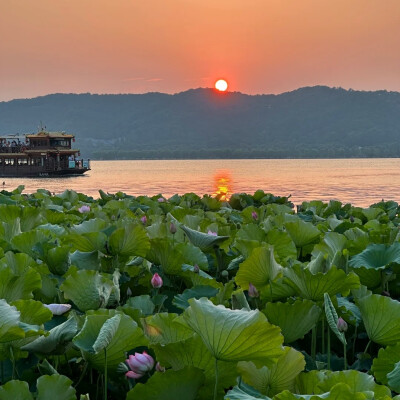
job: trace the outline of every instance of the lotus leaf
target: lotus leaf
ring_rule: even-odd
[[[105,233],[101,232],[91,232],[87,233],[79,234],[75,233],[71,233],[63,237],[63,242],[66,244],[72,245],[72,250],[78,250],[82,252],[87,252],[100,251],[105,252],[105,245],[107,241],[107,237]]]
[[[33,396],[31,392],[30,394],[28,383],[24,381],[15,380],[11,380],[0,387],[0,400],[33,400]]]
[[[4,300],[0,298],[0,343],[4,343],[25,337],[24,330],[19,326],[20,320],[20,313],[15,306],[11,306]]]
[[[266,241],[269,244],[273,246],[275,257],[279,262],[284,263],[288,259],[296,259],[297,255],[297,250],[295,245],[291,237],[287,232],[276,229],[271,229],[273,230],[268,231]]]
[[[151,299],[149,295],[142,295],[140,296],[130,297],[126,303],[127,306],[140,310],[143,315],[150,315],[153,313],[155,306]]]
[[[235,278],[237,284],[241,286],[243,290],[248,290],[250,282],[257,287],[265,286],[276,278],[277,278],[284,268],[275,261],[273,248],[260,247],[255,249],[254,249],[249,258],[241,264]]]
[[[123,228],[120,228],[116,230],[110,235],[108,244],[111,254],[115,255],[124,256],[140,256],[145,257],[150,247],[149,239],[143,227],[136,225],[129,224]]]
[[[71,254],[70,255],[70,260],[71,264],[75,265],[78,269],[97,270],[99,270],[100,267],[99,262],[99,253],[97,250],[90,252],[82,252],[78,250],[77,250]]]
[[[72,381],[64,375],[44,375],[37,379],[37,387],[38,393],[37,400],[54,400],[55,393],[57,395],[57,400],[76,400],[76,392],[72,385]]]
[[[176,342],[180,342],[187,339],[193,335],[193,331],[188,327],[178,321],[183,318],[173,313],[159,313],[152,316],[150,316],[142,320],[143,331],[148,338],[151,344],[159,343],[163,345]]]
[[[136,347],[147,344],[147,340],[144,336],[142,330],[138,327],[137,323],[128,316],[118,311],[101,309],[96,311],[87,312],[84,324],[80,332],[74,337],[73,342],[82,352],[84,359],[88,361],[91,366],[100,370],[104,370],[105,362],[104,352],[98,350],[106,348],[107,352],[107,367],[110,372],[114,372],[120,362],[123,362],[125,358],[125,353]],[[113,320],[107,323],[111,319]]]
[[[280,329],[268,323],[264,315],[258,311],[232,310],[226,308],[222,306],[216,306],[207,299],[203,298],[199,300],[193,299],[189,300],[190,307],[185,310],[184,315],[186,322],[194,331],[200,335],[205,345],[217,360],[228,361],[257,361],[265,363],[264,365],[272,365],[279,357],[283,352],[282,347],[283,337],[280,332]]]
[[[343,270],[339,270],[334,266],[326,273],[321,273],[313,274],[308,269],[304,269],[301,265],[296,265],[291,268],[286,268],[284,271],[285,277],[284,282],[293,288],[296,294],[303,298],[317,301],[321,301],[326,293],[333,295],[340,293],[343,295],[347,295],[351,289],[355,289],[360,286],[359,279],[357,275],[353,273],[346,274]]]
[[[203,285],[199,286],[194,286],[193,288],[187,289],[182,293],[175,296],[173,300],[173,304],[179,308],[185,310],[189,305],[188,300],[192,298],[198,299],[204,297],[210,298],[216,296],[219,290],[211,286]]]
[[[22,350],[31,351],[35,353],[44,354],[64,354],[66,347],[70,346],[72,338],[74,337],[78,329],[76,320],[73,318],[71,318],[66,321],[60,324],[50,330],[48,336],[42,336],[36,339],[30,343],[22,347]]]
[[[324,295],[324,301],[325,313],[327,321],[330,327],[340,341],[345,345],[347,344],[347,343],[344,332],[339,331],[338,326],[338,316],[334,306],[328,294],[326,292]]]
[[[400,343],[393,346],[389,346],[384,349],[382,348],[379,350],[378,357],[374,358],[373,363],[371,369],[377,381],[383,384],[388,384],[388,374],[394,370],[396,365],[400,360]]]
[[[334,265],[337,267],[342,267],[343,263],[341,262],[342,252],[346,248],[347,239],[345,236],[338,233],[332,232],[327,232],[324,236],[322,242],[314,246],[312,253],[312,257],[317,257],[320,253],[327,257],[327,261],[330,266]],[[339,254],[338,262],[334,263],[333,261],[337,259],[337,254]]]
[[[114,282],[98,272],[99,271],[85,270],[69,270],[71,271],[63,283],[60,288],[64,293],[65,298],[72,300],[77,307],[82,311],[101,308],[108,304],[111,294],[115,288]]]
[[[364,325],[369,338],[373,341],[382,345],[394,345],[400,341],[400,304],[399,302],[388,297],[377,295],[371,295],[360,298],[356,301],[360,309]]]
[[[280,327],[286,343],[290,343],[301,338],[315,326],[321,314],[321,308],[313,302],[309,300],[304,299],[291,303],[283,303],[279,302],[275,303],[267,303],[265,310],[265,313],[269,322]]]
[[[15,249],[21,252],[29,255],[35,259],[39,253],[40,255],[40,249],[42,245],[50,240],[50,236],[39,230],[31,230],[33,231],[24,232],[20,234],[15,236],[11,239],[11,243]]]
[[[204,377],[202,371],[192,367],[188,367],[180,370],[179,371],[169,370],[164,373],[156,373],[144,384],[138,383],[132,390],[128,392],[126,399],[131,400],[141,399],[142,400],[175,400],[179,399],[190,400],[196,400],[199,389],[203,383]]]
[[[163,365],[170,366],[175,370],[179,370],[185,367],[192,366],[200,369],[204,372],[205,378],[204,386],[199,394],[200,398],[206,400],[212,398],[215,381],[215,359],[207,349],[200,336],[194,333],[194,336],[178,342],[170,343],[163,345],[161,343],[153,346],[157,356],[157,360]],[[234,385],[237,375],[235,366],[236,362],[230,362],[218,361],[218,389],[221,393],[223,389]]]
[[[244,382],[252,386],[262,394],[272,397],[284,390],[294,391],[295,379],[298,374],[304,370],[305,364],[304,356],[299,352],[290,347],[285,347],[284,352],[279,358],[276,364],[272,368],[264,367],[259,369],[251,362],[246,362],[242,361],[238,363],[238,370],[242,377]]]
[[[207,252],[213,250],[215,246],[219,246],[221,244],[226,240],[229,239],[229,236],[216,236],[191,229],[181,224],[180,227],[186,234],[189,240],[194,246],[199,247],[203,251]]]
[[[295,244],[297,248],[301,248],[318,240],[321,233],[313,224],[306,222],[302,221],[299,219],[294,222],[286,222],[285,227]]]
[[[224,398],[224,400],[259,400],[257,399],[266,400],[272,400],[269,397],[262,395],[257,391],[249,386],[245,385],[246,384],[241,383],[240,387],[236,386],[232,389],[228,391]]]

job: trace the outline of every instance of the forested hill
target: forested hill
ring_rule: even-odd
[[[0,134],[7,134],[35,132],[41,120],[51,132],[59,130],[77,134],[77,143],[85,157],[109,159],[152,158],[266,158],[301,157],[400,157],[400,93],[383,91],[366,92],[316,86],[303,88],[278,95],[247,95],[240,93],[217,93],[211,89],[196,89],[172,95],[157,93],[129,95],[56,94],[30,99],[23,99],[0,103]]]

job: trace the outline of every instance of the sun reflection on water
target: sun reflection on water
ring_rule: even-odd
[[[217,171],[214,177],[214,191],[213,196],[222,201],[229,200],[233,192],[231,175],[230,171],[226,170]]]

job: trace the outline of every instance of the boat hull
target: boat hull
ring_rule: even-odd
[[[4,178],[9,177],[16,178],[29,177],[40,178],[68,176],[73,176],[82,175],[91,169],[77,169],[75,170],[65,169],[49,171],[36,171],[25,169],[27,170],[20,170],[16,171],[4,169],[0,171],[0,178]]]

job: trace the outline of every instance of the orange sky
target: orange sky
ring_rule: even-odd
[[[199,87],[211,87],[217,78],[224,77],[230,82],[230,90],[252,94],[261,93],[278,93],[316,84],[366,90],[384,89],[400,91],[400,0],[148,0],[0,0],[0,100],[30,97],[58,92],[127,93],[140,93],[154,91],[173,93]]]

